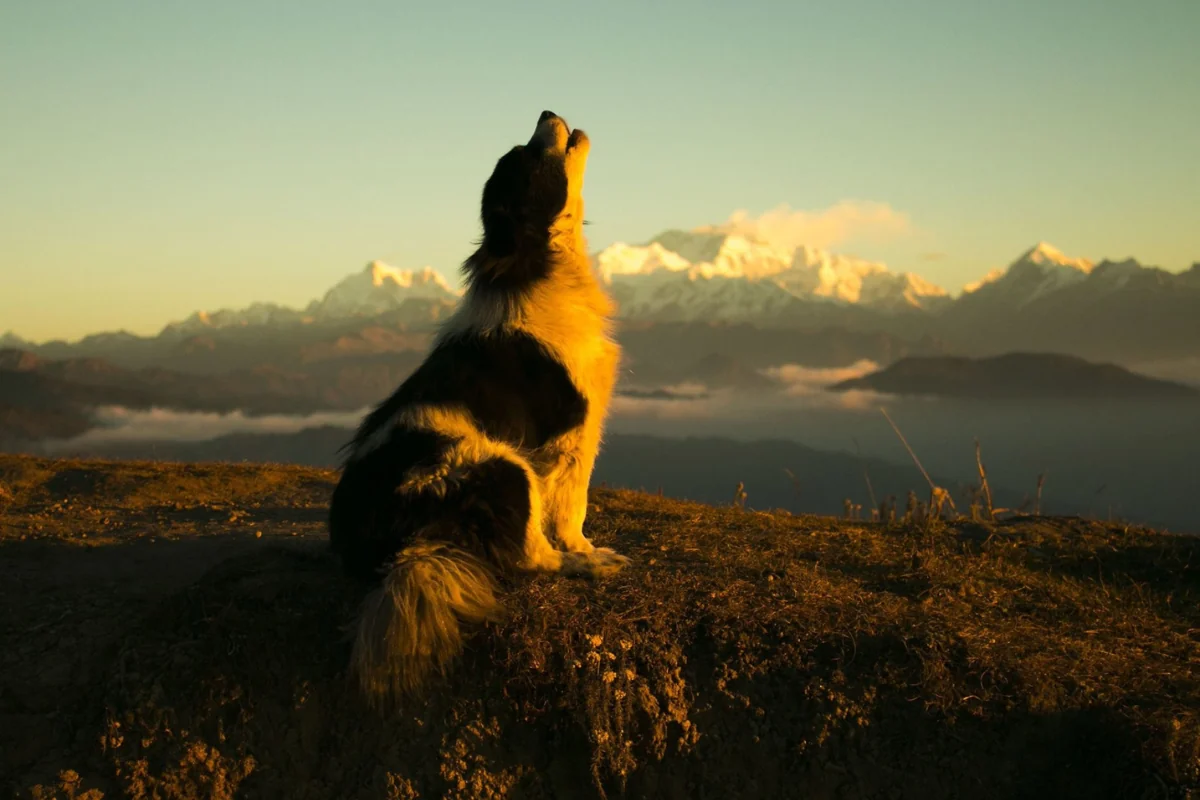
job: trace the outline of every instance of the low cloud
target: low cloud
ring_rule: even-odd
[[[845,410],[863,411],[872,410],[888,399],[888,395],[866,390],[853,390],[841,392],[830,392],[829,387],[841,382],[861,377],[880,369],[877,363],[867,359],[862,359],[849,366],[836,368],[814,368],[791,364],[787,364],[762,370],[764,375],[781,383],[785,397],[801,400],[807,408],[837,408]]]
[[[862,377],[878,370],[879,366],[876,362],[866,359],[862,359],[846,367],[828,368],[819,368],[807,367],[795,364],[786,364],[764,369],[763,374],[783,385],[786,394],[793,396],[802,396],[825,392],[829,386],[848,380]]]
[[[660,420],[692,424],[692,432],[697,434],[720,422],[780,411],[819,410],[873,410],[886,396],[868,392],[828,392],[829,385],[875,371],[879,365],[864,359],[848,367],[824,369],[788,364],[766,369],[762,373],[779,383],[779,390],[750,392],[731,389],[711,389],[699,383],[684,383],[630,395],[615,395],[610,409],[615,420],[628,422]],[[44,445],[48,451],[66,452],[91,446],[129,442],[201,442],[233,434],[293,434],[309,428],[331,426],[351,430],[357,427],[367,410],[321,412],[304,415],[248,415],[241,411],[226,413],[183,411],[158,408],[147,410],[110,406],[97,408],[94,414],[95,427],[77,438]]]
[[[110,406],[98,408],[95,413],[96,427],[80,436],[61,443],[62,449],[95,444],[137,441],[203,441],[234,433],[294,433],[307,428],[326,426],[355,428],[362,418],[365,411],[322,412],[306,415],[277,415],[249,416],[240,411],[226,413],[177,411],[166,409],[139,410]]]
[[[874,412],[881,403],[891,399],[889,395],[860,390],[832,392],[827,389],[837,383],[877,371],[880,365],[870,360],[864,359],[848,366],[835,368],[815,368],[792,364],[771,367],[761,370],[762,374],[776,382],[779,389],[749,392],[735,389],[709,390],[697,383],[662,388],[658,397],[649,391],[635,396],[619,395],[613,399],[612,410],[614,418],[630,421],[650,419],[669,420],[708,420],[715,425],[722,420],[787,411],[816,410],[865,411]]]
[[[891,240],[912,233],[912,226],[908,216],[885,203],[857,201],[843,201],[827,209],[816,211],[793,210],[789,205],[783,204],[756,217],[744,210],[735,211],[725,223],[707,229],[747,235],[781,246],[792,248],[802,245],[827,249],[852,241],[873,240]]]
[[[711,419],[728,407],[732,394],[729,390],[710,392],[701,384],[690,383],[671,387],[662,387],[660,397],[648,392],[635,395],[619,394],[613,398],[610,409],[613,417],[684,420]]]

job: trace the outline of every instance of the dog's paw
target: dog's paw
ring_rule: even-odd
[[[592,543],[582,532],[580,528],[573,529],[558,529],[549,534],[549,538],[564,551],[586,555],[591,554],[596,548]]]
[[[631,559],[608,548],[595,548],[585,553],[576,552],[563,554],[561,571],[565,574],[593,578],[603,578],[612,576],[631,563]]]
[[[614,574],[632,563],[630,558],[611,549],[602,547],[594,549],[588,556],[593,566],[593,576],[598,577],[607,577]]]

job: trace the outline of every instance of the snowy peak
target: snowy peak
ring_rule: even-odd
[[[186,335],[195,335],[209,330],[267,325],[279,325],[296,323],[302,320],[300,312],[287,307],[271,303],[258,302],[244,309],[236,310],[224,309],[213,312],[201,311],[195,312],[184,320],[168,324],[164,329],[163,334]]]
[[[1076,302],[1083,296],[1093,303],[1107,296],[1115,298],[1123,293],[1135,290],[1149,292],[1170,292],[1173,287],[1184,289],[1190,287],[1188,273],[1175,274],[1159,268],[1144,265],[1131,258],[1118,261],[1106,260],[1095,263],[1088,259],[1069,257],[1051,245],[1043,242],[1025,252],[1006,269],[994,270],[977,282],[965,286],[962,297],[964,308],[980,310],[988,306],[998,313],[1025,309],[1032,304],[1053,308],[1061,303]]]
[[[765,315],[782,313],[801,302],[820,302],[838,305],[860,305],[887,311],[930,308],[950,301],[946,291],[911,273],[891,273],[885,265],[809,247],[785,247],[748,236],[706,227],[690,231],[669,230],[644,245],[614,244],[596,255],[599,277],[614,290],[622,316],[681,319],[756,319]]]
[[[814,297],[886,309],[923,308],[949,297],[945,290],[912,273],[892,273],[883,263],[864,260],[803,246],[794,251],[791,270],[781,281],[792,290],[798,289]]]
[[[370,275],[371,283],[375,288],[386,287],[389,283],[403,289],[412,289],[416,287],[433,287],[436,293],[443,293],[456,294],[442,275],[431,267],[427,266],[419,270],[406,270],[393,267],[379,260],[375,260],[369,263],[363,272]]]
[[[1004,268],[995,268],[986,273],[982,278],[967,284],[963,288],[963,294],[965,295],[974,293],[984,286],[990,284],[994,283],[1002,278],[1005,274]]]
[[[617,242],[596,256],[601,278],[610,284],[615,276],[648,276],[660,271],[675,273],[688,280],[707,279],[715,277],[756,280],[783,272],[790,267],[791,252],[744,236],[734,235],[669,231],[639,247]]]
[[[444,306],[456,304],[461,294],[437,271],[430,267],[414,270],[399,269],[377,260],[371,262],[363,269],[346,277],[303,311],[272,303],[257,302],[243,309],[224,309],[216,311],[198,311],[181,321],[170,323],[162,330],[162,335],[180,337],[233,328],[297,325],[362,316],[373,316],[403,308],[410,301],[417,301],[412,308],[414,319],[437,318],[440,314],[437,309]],[[425,314],[431,308],[436,309],[432,315]]]
[[[1096,265],[1088,259],[1070,257],[1049,243],[1040,242],[1024,253],[1004,271],[994,270],[980,280],[964,287],[964,295],[1001,302],[1012,307],[1021,307],[1033,301],[1068,287],[1080,284],[1087,280]]]
[[[907,272],[898,274],[885,271],[868,273],[862,280],[858,302],[863,305],[885,310],[919,309],[924,310],[931,310],[942,307],[952,301],[946,290],[915,274]]]
[[[461,293],[453,289],[442,275],[431,267],[414,270],[399,269],[378,261],[372,261],[361,271],[346,277],[327,292],[321,299],[310,304],[308,312],[318,318],[337,318],[377,314],[396,309],[409,300],[416,300],[457,302]]]
[[[731,234],[725,236],[717,252],[711,261],[694,265],[705,277],[718,276],[732,278],[742,278],[753,281],[776,276],[790,268],[791,254],[789,250],[744,236]]]
[[[1073,269],[1085,274],[1090,273],[1095,265],[1090,260],[1082,258],[1072,258],[1067,256],[1051,244],[1044,242],[1040,242],[1025,253],[1012,266],[1027,263],[1047,268],[1062,267]]]
[[[596,257],[597,269],[603,282],[610,285],[616,276],[650,275],[660,270],[671,272],[678,272],[686,270],[691,266],[691,262],[657,242],[640,247],[619,243],[613,245],[600,252]]]

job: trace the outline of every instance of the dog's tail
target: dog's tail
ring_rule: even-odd
[[[462,625],[497,619],[502,611],[492,567],[466,551],[443,542],[419,541],[395,554],[381,585],[364,600],[357,625],[350,665],[351,674],[371,706],[384,707],[417,690],[432,673],[444,673],[448,665],[463,649]]]

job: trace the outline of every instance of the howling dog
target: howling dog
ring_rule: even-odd
[[[515,147],[500,158],[482,191],[482,243],[463,265],[468,287],[458,311],[445,322],[423,364],[364,419],[347,448],[348,455],[331,501],[330,543],[350,575],[382,582],[364,601],[355,631],[350,671],[369,702],[381,706],[419,689],[432,672],[442,673],[463,648],[462,625],[499,618],[498,576],[522,570],[600,577],[615,573],[630,561],[610,549],[595,547],[583,534],[588,487],[616,377],[620,350],[611,337],[612,304],[592,272],[583,231],[583,182],[590,145],[587,135],[550,111],[544,111],[528,144]]]

